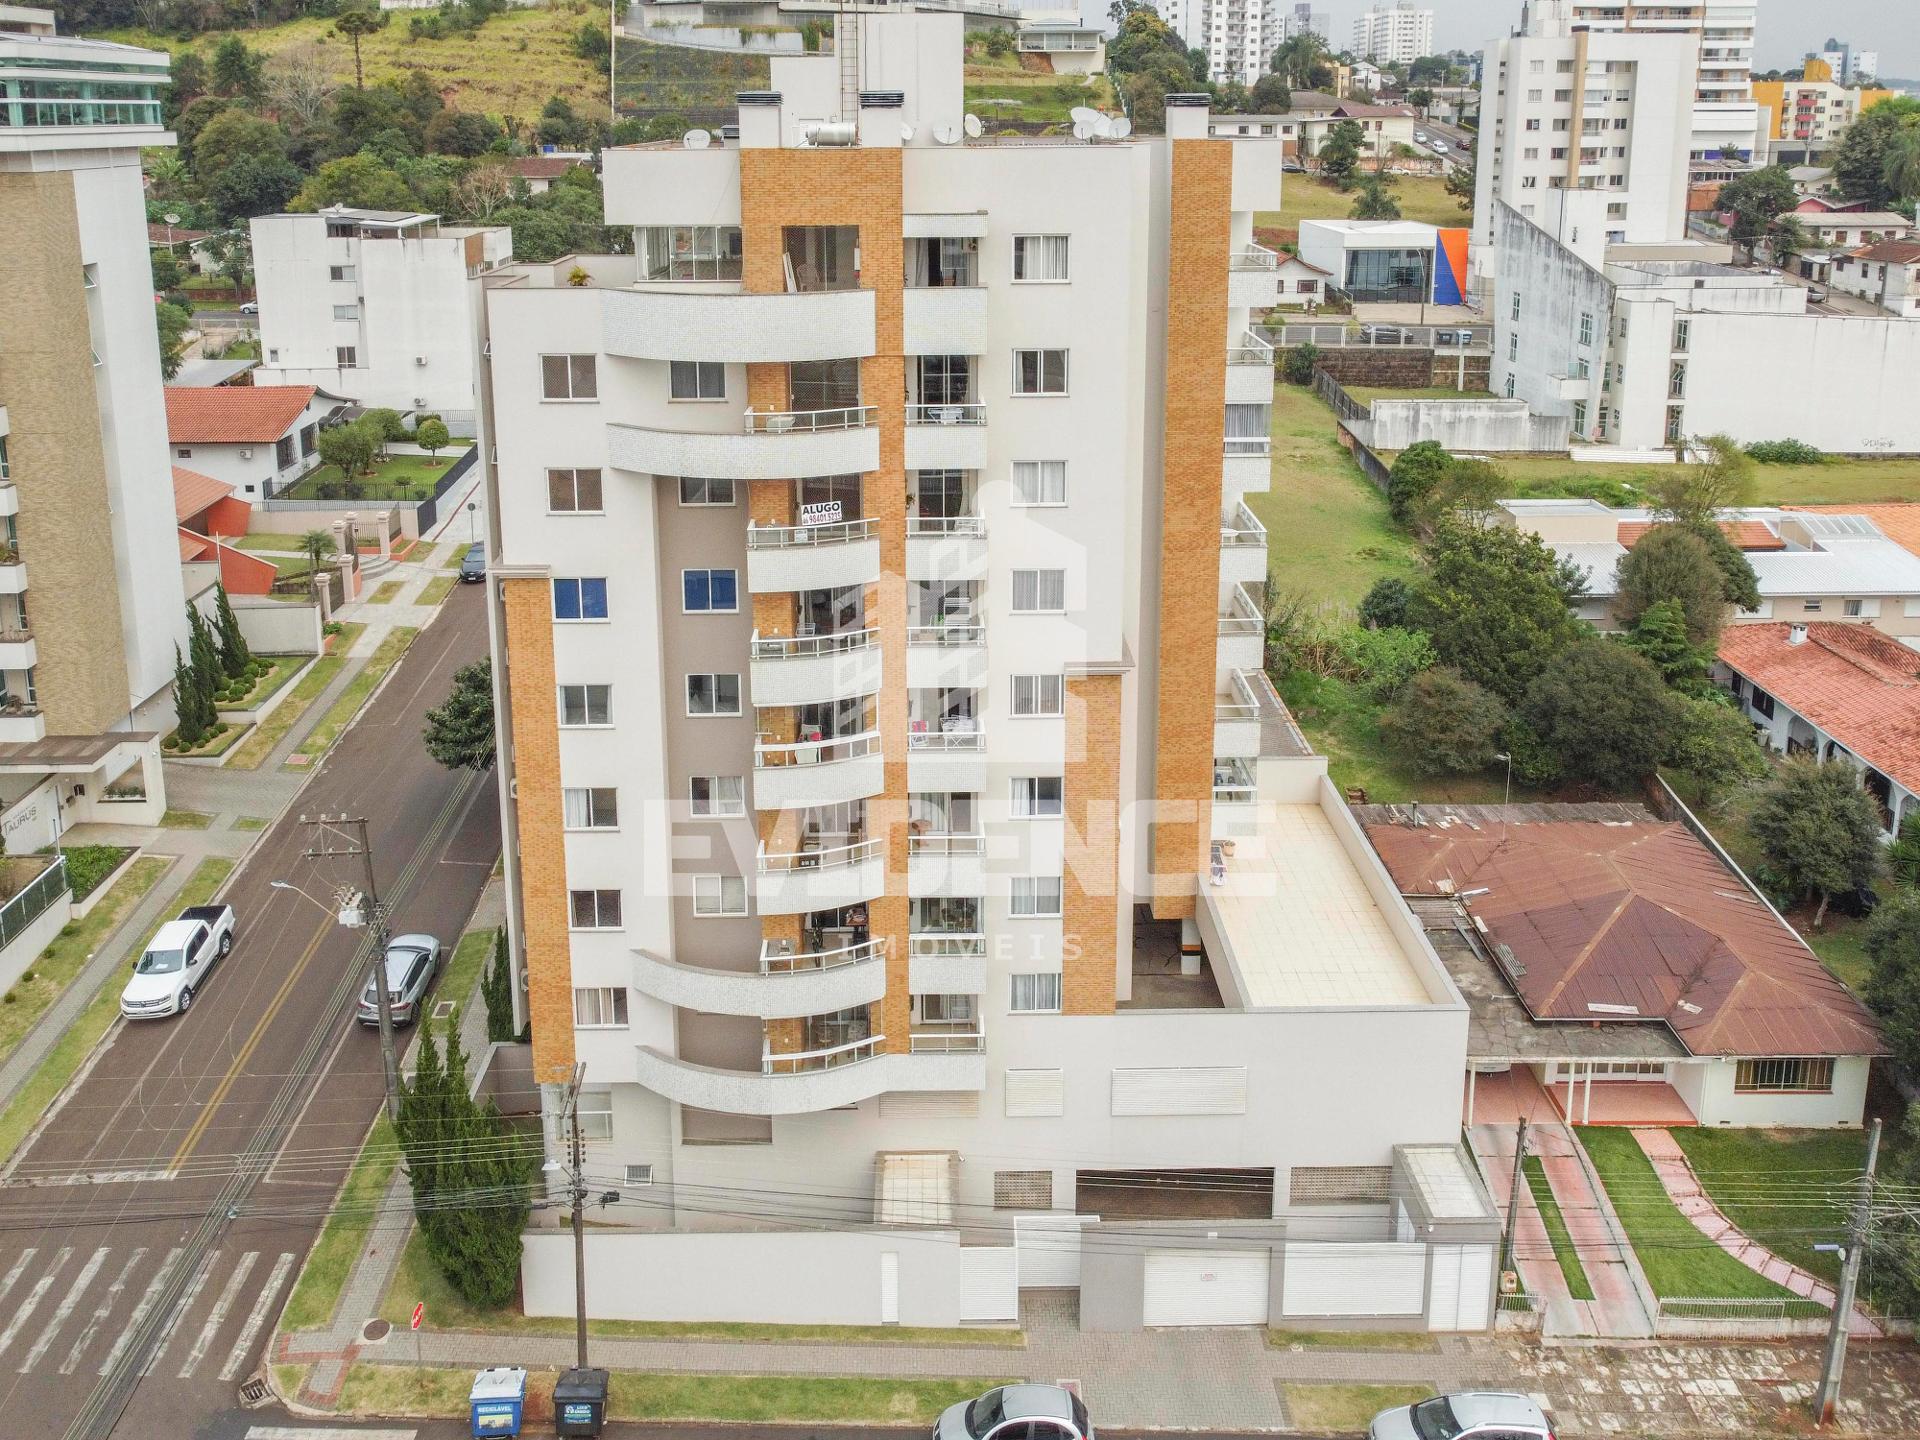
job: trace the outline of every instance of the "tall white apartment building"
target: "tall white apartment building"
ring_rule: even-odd
[[[507,227],[444,226],[434,214],[364,210],[337,206],[321,213],[260,215],[250,222],[263,361],[255,376],[261,385],[309,385],[364,405],[440,415],[455,435],[474,433],[475,343],[480,295],[473,279],[511,258],[513,236]]]
[[[1576,7],[1557,0],[1536,0],[1527,6],[1523,31],[1492,44],[1486,52],[1473,236],[1474,274],[1483,281],[1497,272],[1496,201],[1531,219],[1548,216],[1545,192],[1563,189],[1605,191],[1604,238],[1615,243],[1658,244],[1684,237],[1699,39],[1693,34],[1596,28],[1574,18]]]
[[[1327,11],[1314,9],[1312,5],[1301,0],[1292,5],[1286,32],[1280,38],[1307,33],[1317,34],[1324,40],[1330,41],[1331,35],[1330,19]]]
[[[1161,16],[1189,47],[1205,50],[1209,64],[1209,79],[1217,83],[1237,82],[1248,86],[1270,70],[1274,51],[1287,34],[1275,5],[1266,0],[1166,0]]]
[[[1408,0],[1398,0],[1392,4],[1377,4],[1360,14],[1354,21],[1352,51],[1355,56],[1380,63],[1407,63],[1433,53],[1434,10],[1417,8]]]
[[[928,1325],[1014,1319],[1022,1286],[1079,1287],[1082,1325],[1332,1322],[1387,1313],[1446,1330],[1487,1324],[1495,1222],[1457,1152],[1466,1016],[1459,994],[1262,675],[1265,533],[1243,501],[1270,483],[1271,353],[1247,327],[1277,297],[1278,257],[1252,243],[1253,212],[1278,204],[1280,140],[1208,138],[1205,97],[1168,96],[1167,136],[995,141],[965,135],[957,14],[842,16],[837,56],[774,58],[770,91],[740,96],[737,138],[604,151],[607,223],[634,227],[635,254],[512,265],[487,276],[483,424],[513,957],[556,1158],[577,1113],[594,1187],[618,1191],[588,1238],[587,1305],[595,1315]],[[571,1311],[573,1265],[564,1231],[531,1230],[522,1267],[530,1312]]]
[[[165,53],[60,36],[52,11],[0,5],[0,780],[9,806],[56,770],[65,820],[108,818],[152,824],[164,806],[156,728],[168,728],[175,645],[186,637],[185,601],[148,253],[140,149],[174,143],[160,118],[170,59]]]

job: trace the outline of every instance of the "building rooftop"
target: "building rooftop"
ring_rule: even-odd
[[[1718,649],[1722,661],[1911,792],[1920,793],[1920,654],[1871,627],[1828,621],[1795,626],[1782,623],[1735,626],[1723,630]],[[1805,631],[1796,644],[1794,631]]]
[[[1836,212],[1795,212],[1795,218],[1804,229],[1812,230],[1867,228],[1912,231],[1917,227],[1914,217],[1896,212]]]
[[[1236,842],[1235,854],[1226,861],[1224,882],[1205,887],[1205,902],[1218,921],[1228,955],[1209,954],[1223,989],[1237,988],[1239,1003],[1247,1009],[1428,1005],[1434,994],[1404,942],[1320,805],[1311,803],[1270,803],[1261,805],[1257,836]]]
[[[234,487],[227,483],[186,468],[175,465],[172,469],[176,521],[184,522],[234,493]]]
[[[1885,1046],[1873,1017],[1771,908],[1684,826],[1642,811],[1633,819],[1560,818],[1559,806],[1421,807],[1419,823],[1367,822],[1365,831],[1398,886],[1408,895],[1457,898],[1533,1021],[1594,1026],[1662,1021],[1692,1055],[1815,1056],[1884,1054]]]
[[[1920,241],[1906,240],[1884,240],[1869,246],[1848,252],[1851,258],[1879,263],[1906,265],[1920,262]]]
[[[1856,505],[1788,505],[1781,508],[1791,512],[1863,517],[1873,523],[1883,535],[1920,557],[1920,502],[1892,502],[1888,503]]]
[[[260,362],[257,358],[223,359],[192,358],[183,361],[170,383],[177,386],[192,388],[204,388],[229,384],[238,378],[259,367]]]
[[[177,444],[218,444],[271,443],[281,438],[291,429],[318,392],[315,386],[187,387],[171,385],[164,388],[169,440]]]
[[[1314,227],[1346,234],[1404,238],[1428,244],[1433,243],[1437,227],[1423,222],[1404,220],[1307,219],[1300,222],[1301,231]]]

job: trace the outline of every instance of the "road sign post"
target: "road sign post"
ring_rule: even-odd
[[[420,1383],[424,1389],[424,1374],[421,1359],[419,1333],[421,1329],[425,1312],[424,1302],[417,1302],[411,1313],[410,1324],[414,1336],[416,1357],[416,1369]]]

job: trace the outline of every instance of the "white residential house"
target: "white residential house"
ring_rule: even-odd
[[[1265,535],[1242,498],[1269,485],[1272,356],[1248,324],[1278,299],[1279,257],[1252,242],[1253,213],[1278,206],[1283,153],[1276,137],[1209,138],[1205,97],[1169,96],[1166,135],[1037,144],[963,136],[960,15],[860,12],[858,122],[828,125],[843,92],[834,56],[774,57],[770,90],[740,96],[738,142],[603,151],[607,223],[635,228],[636,253],[507,266],[488,276],[481,400],[512,955],[555,1156],[576,1065],[590,1167],[645,1204],[610,1207],[591,1235],[587,1305],[595,1316],[944,1325],[1015,1318],[1022,1286],[1075,1287],[1085,1329],[1201,1324],[1488,1326],[1496,1223],[1458,1148],[1465,1005],[1260,671]],[[522,1275],[531,1312],[572,1307],[571,1241],[543,1221],[528,1235]],[[1333,1230],[1374,1257],[1358,1280]],[[780,1225],[827,1204],[836,1220]],[[1397,1229],[1395,1206],[1438,1231]]]
[[[175,463],[235,487],[239,497],[255,505],[272,498],[319,464],[317,437],[321,422],[340,406],[339,398],[323,394],[310,385],[200,387],[168,386],[165,393],[170,446]]]
[[[1827,278],[1834,289],[1868,300],[1890,314],[1910,319],[1920,318],[1920,241],[1908,239],[1882,241],[1833,257]]]
[[[512,238],[508,227],[443,226],[436,215],[332,208],[319,213],[266,215],[250,222],[263,360],[255,379],[263,386],[309,385],[362,405],[416,414],[437,413],[455,435],[472,434],[478,277],[511,258]]]

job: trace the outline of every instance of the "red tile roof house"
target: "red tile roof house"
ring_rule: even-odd
[[[512,179],[524,182],[530,194],[545,193],[567,171],[576,167],[591,168],[590,159],[567,155],[542,155],[510,158],[506,163],[507,173]]]
[[[1722,632],[1714,678],[1732,693],[1770,747],[1783,752],[1845,759],[1861,771],[1863,785],[1879,806],[1885,839],[1891,839],[1920,796],[1920,652],[1873,629],[1834,622],[1732,626]]]
[[[175,465],[172,472],[182,568],[189,603],[219,580],[231,595],[268,595],[276,575],[276,567],[270,562],[225,543],[221,537],[237,537],[247,532],[252,508],[236,497],[232,485]]]
[[[234,387],[166,387],[165,396],[170,447],[174,463],[233,486],[243,502],[255,503],[268,499],[318,465],[317,436],[320,421],[341,403],[310,385]]]
[[[1421,918],[1470,1006],[1469,1073],[1535,1098],[1575,1123],[1849,1128],[1861,1125],[1872,1059],[1888,1053],[1875,1019],[1743,877],[1681,822],[1660,820],[1640,805],[1367,806],[1359,817],[1394,882]]]

